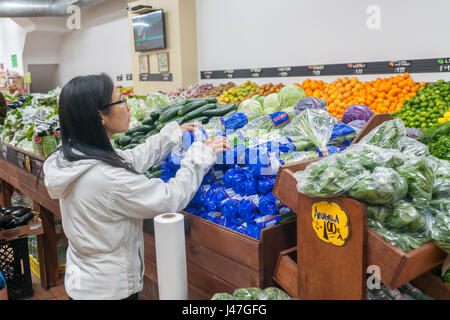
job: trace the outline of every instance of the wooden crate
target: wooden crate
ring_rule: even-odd
[[[188,299],[210,300],[214,293],[223,292],[232,293],[236,288],[249,287],[265,287],[275,285],[272,278],[279,252],[280,252],[296,244],[295,220],[263,229],[261,233],[261,241],[188,213],[184,213],[189,225],[189,231],[186,237],[187,274],[188,282]],[[144,232],[145,264],[145,274],[148,290],[144,289],[147,298],[156,299],[155,291],[152,287],[157,284],[156,256],[154,235],[148,232]]]
[[[411,280],[411,284],[430,296],[435,299],[442,300],[450,300],[450,286],[443,282],[439,277],[434,275],[430,270],[422,275],[412,281]]]
[[[445,253],[438,248],[435,244],[431,243],[426,244],[419,248],[407,253],[404,252],[387,242],[379,235],[371,229],[367,227],[367,240],[365,244],[365,251],[361,263],[366,266],[375,265],[379,266],[381,271],[381,281],[391,288],[396,288],[416,278],[429,270],[433,267],[443,262],[445,258]],[[274,189],[274,195],[299,215],[300,214],[310,214],[311,206],[305,209],[305,202],[310,202],[318,198],[312,198],[298,192],[296,186],[297,182],[294,177],[294,173],[304,169],[312,160],[298,163],[282,166],[278,174]],[[341,203],[346,211],[353,210],[348,208],[358,208],[365,217],[365,207],[362,202],[348,198],[337,197],[324,200],[332,200]],[[297,245],[299,252],[304,248],[300,240]],[[304,226],[298,225],[298,230]],[[352,205],[345,202],[352,201]],[[303,285],[299,281],[299,286]],[[276,272],[283,272],[279,270]]]

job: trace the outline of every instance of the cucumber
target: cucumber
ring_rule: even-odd
[[[184,116],[184,120],[185,122],[199,117],[202,116],[204,111],[216,108],[217,104],[215,103],[209,103],[211,104],[207,104],[197,109],[190,112]]]
[[[194,119],[188,121],[191,122],[199,122],[203,124],[209,123],[208,122],[210,119],[210,117],[205,116],[201,116]]]
[[[130,136],[125,136],[127,135],[119,137],[117,143],[119,146],[123,146],[127,145],[131,143],[132,137]]]
[[[140,136],[133,137],[131,141],[131,144],[140,144],[141,139],[143,139],[143,135],[138,135]]]
[[[185,104],[190,103],[196,101],[206,101],[208,103],[216,103],[218,102],[217,98],[213,97],[207,97],[203,98],[190,98],[185,100]]]
[[[147,118],[142,121],[142,124],[145,125],[153,125],[156,120],[156,119],[151,118],[151,116]]]
[[[155,121],[159,119],[160,115],[160,111],[154,110],[156,111],[152,111],[150,114],[151,119],[153,119]]]
[[[125,150],[134,148],[138,146],[138,144],[129,144],[125,146],[124,146],[122,150]]]
[[[222,116],[223,116],[232,111],[237,110],[238,105],[235,103],[230,103],[228,105],[214,109],[212,109],[204,111],[202,115],[209,117]]]
[[[150,170],[152,174],[153,173],[156,172],[160,170],[160,164],[156,165],[153,166],[153,168],[152,166]]]
[[[178,116],[183,116],[196,109],[202,106],[207,104],[208,103],[204,100],[200,100],[198,101],[194,101],[187,104],[182,107],[178,112]]]
[[[172,119],[178,116],[178,111],[183,107],[181,104],[180,106],[176,106],[167,110],[160,114],[159,121],[163,123],[167,122]]]
[[[237,109],[233,110],[228,113],[224,115],[223,114],[223,118],[227,118],[231,116],[237,112]]]
[[[153,129],[153,124],[152,126],[146,125],[141,125],[127,131],[125,134],[131,136],[136,132],[146,133]]]
[[[144,134],[142,132],[138,131],[139,132],[135,132],[130,136],[133,138],[138,136],[142,136]]]
[[[158,133],[165,125],[165,123],[161,123],[157,125],[156,130],[158,130]]]
[[[164,107],[160,109],[159,110],[159,114],[161,114],[165,111],[171,108],[176,106],[183,105],[184,103],[184,101],[180,102],[175,102]]]

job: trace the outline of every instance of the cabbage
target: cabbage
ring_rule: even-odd
[[[148,106],[151,110],[154,110],[159,109],[168,105],[172,102],[170,100],[166,95],[159,93],[150,93],[147,98],[146,102]]]
[[[264,115],[264,110],[262,106],[258,101],[250,99],[246,99],[248,100],[245,100],[240,104],[238,108],[238,112],[241,112],[247,115],[249,121],[254,118],[260,115]]]
[[[278,98],[280,102],[281,108],[282,109],[290,108],[296,106],[297,102],[305,98],[306,96],[305,91],[304,93],[303,89],[296,85],[287,85],[280,90],[278,94]]]
[[[327,111],[326,102],[326,101],[313,97],[306,97],[298,102],[295,106],[294,109],[297,113],[299,113],[306,109],[321,109]]]
[[[354,104],[347,107],[342,116],[342,121],[347,124],[348,123],[354,120],[361,120],[368,121],[374,114],[374,113],[371,109],[366,106],[358,104]]]
[[[264,100],[263,106],[264,112],[264,114],[271,114],[276,112],[280,110],[280,104],[277,93],[270,93]]]
[[[250,99],[258,101],[261,105],[263,105],[265,98],[265,96],[261,94],[256,94],[258,95],[255,95]]]
[[[150,114],[150,110],[144,100],[140,99],[128,99],[127,102],[130,107],[130,112],[133,117],[139,121],[141,121],[146,118]]]

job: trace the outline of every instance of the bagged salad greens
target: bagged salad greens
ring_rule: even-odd
[[[388,149],[398,149],[400,140],[402,138],[406,135],[406,131],[405,127],[403,123],[400,119],[395,119],[384,122],[370,132],[360,140],[360,144],[368,144]]]

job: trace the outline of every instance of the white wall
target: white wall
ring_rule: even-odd
[[[0,18],[0,63],[4,63],[4,68],[10,70],[23,74],[24,68],[23,70],[22,56],[23,48],[25,41],[25,36],[26,34],[22,27],[21,27],[9,18]],[[12,68],[12,64],[11,57],[15,53],[17,56],[18,65],[16,68]]]
[[[132,85],[132,81],[126,81],[125,77],[127,73],[132,73],[128,20],[128,16],[125,6],[128,1],[122,0],[109,0],[103,2],[99,5],[82,9],[81,16],[81,29],[72,31],[63,36],[59,58],[60,67],[59,76],[61,85],[63,85],[75,76],[105,72],[111,76],[116,84],[120,84],[124,86]],[[124,81],[117,82],[115,76],[122,73]]]
[[[301,0],[279,0],[275,1],[263,0],[197,0],[198,70],[236,69],[241,68],[289,66],[410,59],[450,57],[450,46],[446,34],[450,28],[450,20],[447,15],[450,10],[450,0],[317,0],[313,1]],[[381,30],[369,30],[366,25],[368,15],[365,10],[371,5],[378,5],[381,10]],[[411,74],[415,81],[432,81],[443,78],[450,81],[450,73],[440,74]],[[262,78],[254,82],[263,83],[270,81],[288,83],[303,81],[303,78]],[[359,77],[364,80],[373,79],[380,75],[369,75]],[[340,76],[319,77],[325,81],[331,81]],[[223,79],[218,81],[205,80],[201,82],[223,82],[229,80]],[[233,79],[237,84],[245,80]]]

